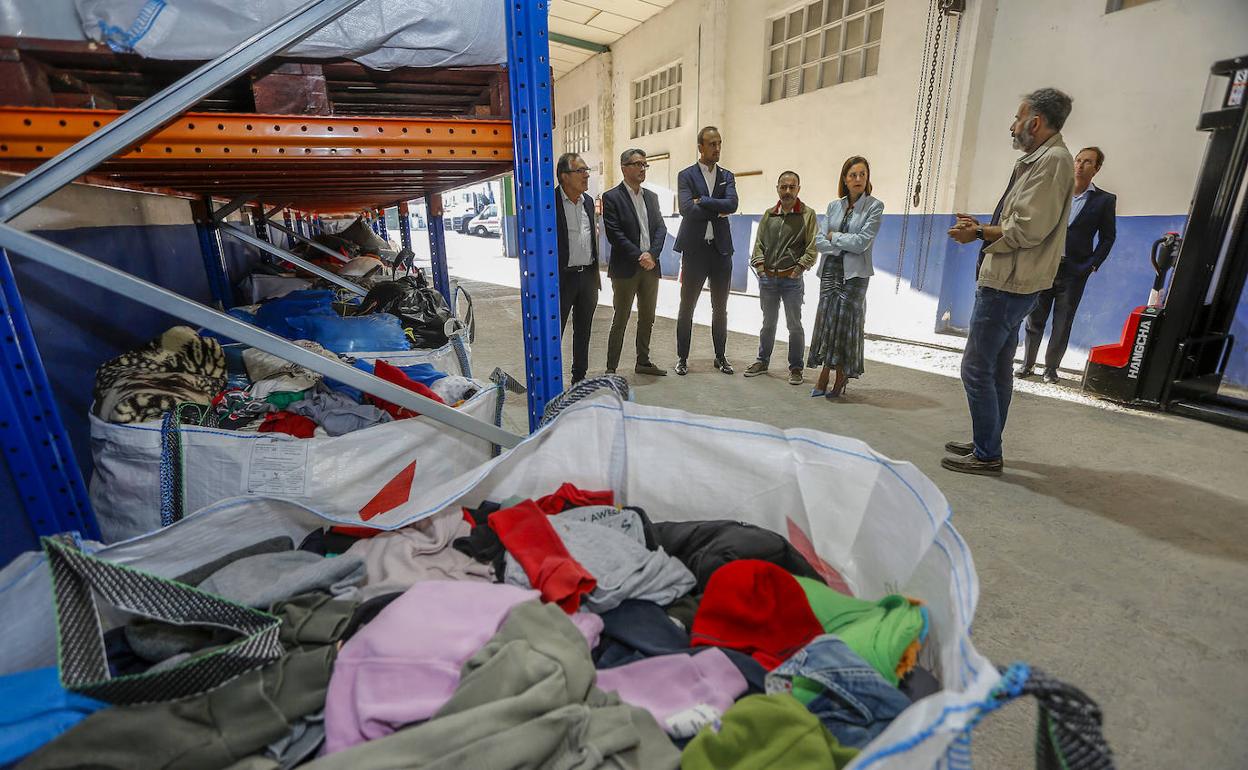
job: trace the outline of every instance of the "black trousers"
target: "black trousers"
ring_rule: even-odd
[[[677,357],[686,360],[690,352],[693,316],[703,289],[709,280],[712,306],[712,321],[711,328],[714,351],[717,358],[723,358],[725,354],[727,331],[727,306],[732,274],[732,257],[720,254],[713,244],[704,243],[682,253],[681,298],[677,322]]]
[[[573,323],[573,354],[571,370],[573,382],[583,379],[587,373],[592,322],[598,301],[599,289],[598,265],[594,264],[582,270],[562,270],[560,276],[561,337],[571,315]]]
[[[1034,367],[1050,311],[1053,316],[1052,329],[1045,356],[1045,369],[1057,369],[1066,351],[1076,313],[1088,280],[1088,275],[1072,274],[1059,270],[1052,287],[1039,293],[1037,304],[1026,320],[1025,366]]]

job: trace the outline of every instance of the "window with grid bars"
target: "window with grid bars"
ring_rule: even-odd
[[[1110,13],[1123,10],[1145,4],[1154,0],[1107,0],[1106,13]]]
[[[565,115],[563,123],[564,127],[564,152],[574,152],[580,154],[586,153],[590,150],[589,131],[589,106],[585,105]]]
[[[771,102],[877,74],[884,13],[884,0],[814,0],[767,21],[767,67],[765,81],[764,102]]]
[[[636,138],[676,128],[681,125],[681,104],[682,64],[678,62],[639,79],[632,83],[632,124],[631,137]]]

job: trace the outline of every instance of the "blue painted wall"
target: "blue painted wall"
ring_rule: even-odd
[[[180,321],[146,306],[45,267],[17,255],[12,255],[13,267],[58,406],[84,479],[90,481],[91,467],[88,419],[96,368],[105,361],[150,340]],[[125,226],[37,231],[40,236],[201,302],[211,301],[195,227],[191,225]],[[0,565],[19,552],[35,547],[35,539],[26,521],[6,467],[0,475],[0,504],[7,513],[0,525]],[[235,242],[226,242],[226,258],[232,278],[247,274],[258,257]]]
[[[912,216],[908,225],[906,253],[901,269],[905,277],[902,284],[934,296],[939,293],[941,273],[945,257],[944,246],[947,217],[934,217],[929,220],[918,216]],[[903,216],[885,214],[874,250],[874,266],[879,280],[894,281],[898,271],[897,256],[900,251]],[[761,220],[761,215],[735,215],[729,218],[734,245],[732,291],[742,292],[746,290],[750,256],[753,246],[751,235],[755,224]],[[663,277],[678,278],[681,256],[672,250],[681,219],[671,216],[666,220],[668,236],[660,261]],[[922,241],[930,243],[929,256],[925,263],[918,260],[919,245]],[[820,228],[824,227],[824,215],[817,216]]]
[[[930,328],[935,332],[964,337],[973,306],[978,245],[961,246],[947,238],[946,231],[952,222],[952,215],[911,216],[907,227],[905,257],[898,266],[904,217],[899,214],[885,214],[874,250],[875,281],[895,282],[900,271],[902,289],[938,298],[938,310]],[[1117,220],[1117,239],[1108,261],[1089,281],[1071,336],[1071,345],[1086,348],[1118,341],[1129,311],[1146,302],[1155,276],[1149,259],[1152,243],[1167,231],[1184,231],[1186,215],[1164,216],[1120,216]],[[1227,382],[1248,388],[1248,297],[1239,304],[1232,331],[1237,343],[1226,371]],[[734,247],[733,291],[746,291],[751,229],[761,215],[734,215],[731,219]],[[663,277],[678,278],[681,257],[672,248],[680,217],[667,218],[669,236],[660,260]],[[825,217],[819,216],[821,229]]]

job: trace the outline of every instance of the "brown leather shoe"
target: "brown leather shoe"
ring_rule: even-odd
[[[944,446],[945,451],[951,454],[959,456],[966,456],[973,455],[974,451],[974,447],[973,442],[961,442],[949,441]]]
[[[941,466],[946,469],[957,472],[970,474],[998,476],[1002,474],[1003,462],[1000,458],[993,460],[981,460],[973,455],[953,458],[947,457],[941,459]]]

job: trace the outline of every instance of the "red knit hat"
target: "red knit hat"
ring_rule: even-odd
[[[813,612],[800,585],[792,575],[774,564],[758,560],[735,560],[719,568],[711,576],[693,622],[691,641],[693,646],[716,646],[737,650],[750,655],[768,670],[774,669],[824,631]]]

